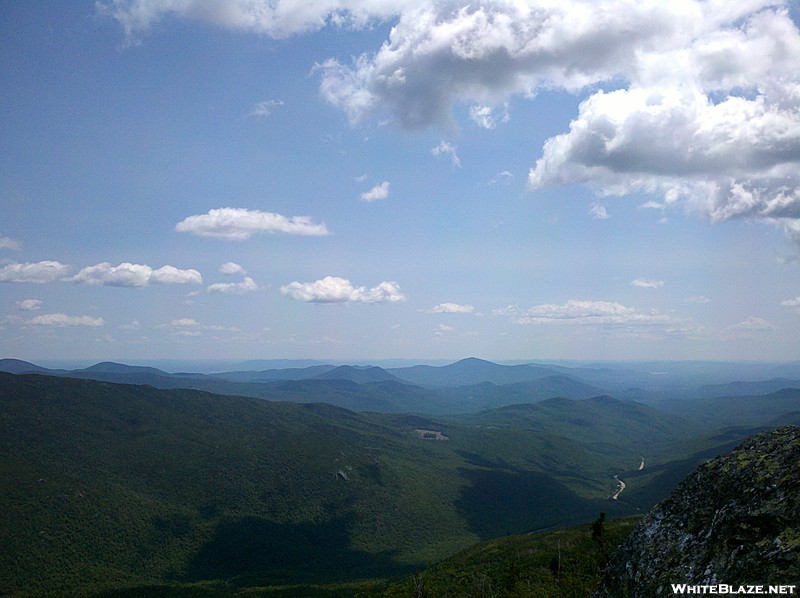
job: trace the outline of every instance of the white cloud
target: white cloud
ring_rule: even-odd
[[[144,287],[150,284],[202,284],[202,276],[196,269],[178,269],[168,264],[158,269],[154,269],[147,265],[143,264],[122,263],[114,267],[109,262],[103,262],[96,265],[83,268],[71,280],[82,284],[127,287]]]
[[[729,327],[729,330],[750,332],[755,331],[770,331],[778,329],[775,326],[766,320],[758,317],[748,317],[748,318],[734,325]]]
[[[452,163],[454,167],[461,168],[461,162],[456,152],[456,146],[443,140],[439,144],[439,145],[431,149],[431,153],[435,156],[444,155],[449,155]]]
[[[518,324],[551,324],[555,323],[585,325],[666,325],[675,322],[670,316],[653,311],[649,312],[641,312],[635,309],[616,302],[603,301],[569,300],[562,304],[543,304],[524,309],[520,309],[514,306],[494,311],[495,315],[511,316]]]
[[[258,290],[260,287],[250,276],[245,276],[241,282],[233,283],[217,283],[209,285],[206,290],[211,293],[229,294],[238,295],[244,294]],[[245,269],[239,264],[232,262],[226,262],[219,267],[219,271],[225,275],[246,274]]]
[[[600,220],[606,220],[610,218],[605,205],[596,202],[591,204],[589,212],[595,219]]]
[[[0,282],[12,282],[45,283],[61,279],[67,275],[71,269],[70,266],[61,263],[57,261],[43,261],[35,263],[11,263],[0,268]]]
[[[731,97],[717,104],[697,89],[662,88],[621,90],[593,95],[581,105],[579,117],[571,125],[570,132],[550,139],[545,144],[543,156],[531,171],[529,181],[532,187],[579,182],[593,186],[606,195],[623,195],[636,192],[661,193],[668,205],[683,200],[690,211],[699,212],[717,223],[735,217],[754,216],[778,219],[800,217],[800,117],[796,110],[782,110],[761,96],[751,99]]]
[[[43,304],[43,300],[33,299],[26,299],[28,300],[17,301],[15,305],[18,310],[23,311],[34,311],[40,309],[41,305]]]
[[[188,327],[198,327],[199,323],[195,319],[189,318],[181,318],[179,319],[175,319],[170,322],[170,326],[173,327],[183,328]]]
[[[452,303],[442,303],[433,307],[431,311],[433,313],[469,314],[475,313],[473,305]]]
[[[322,73],[321,91],[328,102],[343,109],[354,123],[373,113],[388,113],[408,128],[420,128],[435,124],[449,126],[453,103],[477,104],[485,114],[485,108],[503,105],[511,94],[532,95],[539,87],[576,91],[596,83],[619,80],[646,81],[659,77],[685,77],[686,47],[692,48],[698,75],[715,82],[741,80],[728,74],[735,65],[724,64],[746,54],[739,52],[732,58],[727,55],[728,46],[738,47],[739,42],[718,34],[736,26],[741,19],[773,1],[727,3],[688,0],[678,5],[625,0],[521,2],[512,0],[491,0],[458,8],[449,2],[419,2],[401,13],[387,40],[376,53],[364,53],[347,65],[331,59],[319,65]],[[786,73],[791,67],[791,57],[784,57],[780,64]]]
[[[388,198],[390,190],[390,183],[384,180],[381,184],[377,185],[360,195],[361,200],[368,202],[385,199]]]
[[[499,114],[496,114],[496,110],[491,106],[477,105],[470,106],[469,115],[470,119],[480,127],[486,129],[494,129],[498,122],[505,123],[511,119],[508,110],[508,105],[506,102],[503,106]]]
[[[140,35],[147,32],[153,24],[168,16],[176,16],[184,19],[200,21],[228,29],[237,29],[282,38],[300,33],[318,30],[329,24],[337,26],[364,27],[376,20],[385,19],[395,14],[405,6],[415,4],[409,0],[321,0],[313,2],[298,2],[294,0],[230,0],[209,2],[205,0],[101,0],[96,4],[99,12],[118,21],[125,32],[128,43],[136,43]]]
[[[158,269],[153,270],[150,276],[150,282],[157,284],[202,284],[202,275],[196,269],[179,269],[170,265],[166,265]]]
[[[175,336],[192,337],[202,336],[204,331],[215,333],[224,332],[229,332],[240,333],[241,329],[234,327],[230,327],[218,325],[205,325],[192,318],[180,318],[172,320],[169,324],[160,325],[159,328],[168,328],[172,329],[171,334]]]
[[[287,217],[280,214],[240,208],[220,208],[211,210],[206,214],[189,216],[174,227],[177,232],[188,232],[198,236],[215,238],[234,241],[246,240],[258,233],[281,233],[305,236],[322,236],[330,234],[324,223],[316,224],[308,216],[297,216]]]
[[[249,116],[259,120],[270,116],[275,108],[284,105],[284,102],[280,100],[264,100],[256,103],[249,114]]]
[[[61,327],[74,326],[100,327],[106,324],[102,318],[95,318],[88,316],[71,316],[59,313],[53,314],[44,314],[36,317],[28,321],[29,324],[35,325]]]
[[[375,53],[358,56],[349,66],[333,59],[320,64],[321,91],[328,102],[343,109],[354,124],[374,114],[389,114],[405,128],[453,127],[451,111],[454,104],[471,104],[470,118],[482,127],[494,127],[496,107],[506,105],[510,95],[534,96],[538,89],[583,90],[601,83],[609,90],[593,91],[566,132],[549,139],[528,178],[531,188],[582,182],[609,196],[644,192],[662,195],[667,206],[680,202],[688,210],[718,222],[737,217],[758,217],[783,225],[790,237],[799,242],[800,184],[800,32],[789,16],[788,2],[761,0],[735,2],[689,0],[672,4],[621,0],[574,1],[532,3],[495,0],[454,10],[450,3],[428,2],[403,12],[385,44]]]
[[[240,295],[255,291],[259,289],[258,284],[250,277],[245,276],[243,282],[235,283],[218,283],[212,284],[207,287],[207,292],[226,294]]]
[[[790,299],[781,301],[781,305],[783,306],[800,308],[800,296],[797,297],[793,299]]]
[[[532,188],[578,182],[592,186],[604,195],[625,195],[638,192],[661,194],[665,207],[680,203],[689,211],[703,215],[714,222],[743,217],[756,217],[783,225],[790,238],[800,241],[794,233],[800,214],[800,89],[800,32],[782,7],[758,10],[772,3],[735,3],[737,7],[694,3],[685,5],[697,13],[697,23],[674,38],[685,43],[644,49],[626,74],[628,87],[609,92],[596,92],[581,104],[578,117],[571,123],[569,132],[549,139],[528,180]]]
[[[295,300],[317,303],[333,303],[354,302],[371,303],[398,302],[406,299],[395,281],[385,281],[369,289],[363,286],[354,287],[349,280],[337,277],[328,276],[323,279],[308,283],[293,282],[280,288],[281,293]]]
[[[138,320],[134,319],[129,323],[118,327],[123,330],[130,331],[137,331],[141,329],[141,324]]]
[[[500,172],[493,178],[489,181],[490,184],[494,184],[500,182],[505,184],[509,184],[514,178],[514,174],[507,170],[505,170]]]
[[[455,130],[451,109],[456,105],[471,106],[469,116],[478,126],[490,128],[507,116],[510,96],[534,97],[539,89],[591,90],[567,132],[549,139],[528,178],[531,188],[582,182],[606,196],[644,192],[662,195],[665,207],[678,204],[715,222],[740,217],[762,218],[783,226],[789,236],[800,244],[800,40],[800,31],[790,17],[790,0],[686,0],[670,3],[635,0],[553,1],[492,0],[460,6],[444,0],[324,0],[308,3],[279,0],[231,0],[210,3],[202,0],[104,0],[98,10],[120,22],[130,40],[167,15],[278,37],[317,30],[328,25],[363,27],[380,20],[394,19],[388,39],[378,48],[344,62],[332,57],[316,65],[322,97],[357,123],[369,118],[389,119],[410,130],[436,125],[447,131]],[[457,165],[455,150],[441,144],[438,153],[449,153]],[[253,233],[213,234],[209,236],[244,238]]]
[[[704,295],[695,296],[689,297],[684,300],[686,303],[701,304],[706,304],[711,302],[711,299],[710,299]]]
[[[0,249],[8,249],[18,251],[22,249],[22,244],[20,241],[7,237],[0,236]]]
[[[443,324],[439,324],[434,331],[435,336],[443,336],[448,333],[455,331],[455,328]]]
[[[638,278],[632,281],[629,285],[640,288],[651,289],[662,288],[664,285],[664,281],[659,280],[655,280],[643,278]]]
[[[219,267],[220,272],[227,275],[242,274],[246,273],[245,269],[240,265],[236,263],[232,262],[226,262]]]

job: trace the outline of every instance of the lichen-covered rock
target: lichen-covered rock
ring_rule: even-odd
[[[597,597],[636,597],[673,596],[671,584],[682,583],[694,585],[800,584],[800,427],[791,426],[756,435],[744,441],[732,452],[703,464],[678,485],[671,495],[644,517],[631,535],[613,555]]]

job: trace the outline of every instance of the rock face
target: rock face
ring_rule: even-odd
[[[612,556],[601,588],[595,593],[596,597],[636,597],[673,596],[671,584],[682,583],[694,585],[800,584],[800,427],[791,426],[759,434],[746,440],[730,453],[705,463],[679,484],[671,494],[642,519],[631,535]]]

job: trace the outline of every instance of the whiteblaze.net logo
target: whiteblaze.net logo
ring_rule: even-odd
[[[719,595],[726,596],[749,595],[795,595],[797,586],[795,585],[732,585],[726,584],[704,585],[676,584],[671,584],[673,595]]]

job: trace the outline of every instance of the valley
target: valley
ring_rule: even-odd
[[[0,535],[0,591],[13,595],[62,591],[92,593],[162,587],[213,588],[229,594],[251,587],[342,587],[357,582],[373,590],[482,541],[590,522],[603,512],[611,519],[646,513],[699,463],[727,451],[754,431],[800,421],[800,385],[751,396],[679,398],[679,385],[655,390],[643,401],[616,398],[598,383],[612,379],[610,370],[497,364],[471,359],[449,365],[392,369],[334,366],[210,374],[189,374],[107,363],[79,370],[51,370],[12,359],[0,363],[0,505],[10,516]],[[620,371],[611,391],[630,396],[635,390],[622,391],[626,375]]]

